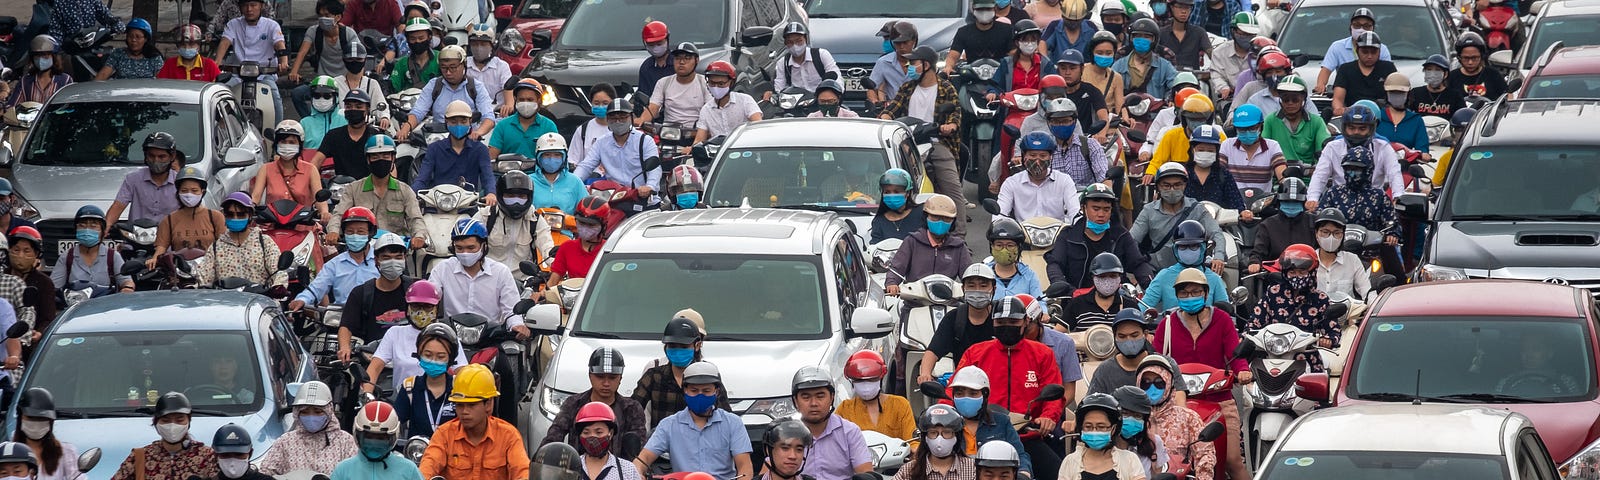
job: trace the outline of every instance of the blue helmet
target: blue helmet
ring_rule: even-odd
[[[1194,128],[1190,136],[1190,145],[1205,144],[1220,145],[1223,133],[1220,126],[1213,124],[1203,124]]]
[[[95,205],[84,205],[78,209],[74,217],[74,221],[79,221],[85,219],[95,219],[104,222],[105,220],[105,213],[101,208]]]
[[[1250,104],[1245,104],[1237,107],[1234,112],[1232,121],[1235,128],[1250,128],[1260,125],[1263,119],[1262,111],[1257,106]]]
[[[1376,109],[1358,102],[1357,104],[1351,107],[1344,113],[1343,120],[1345,125],[1358,124],[1376,125],[1377,121],[1376,113]]]
[[[126,27],[127,30],[139,30],[143,31],[148,39],[152,36],[153,29],[149,22],[141,18],[133,18],[128,23]]]
[[[1050,133],[1039,131],[1027,133],[1022,139],[1021,151],[1038,150],[1053,151],[1056,146],[1055,140]]]
[[[381,134],[372,136],[366,143],[365,148],[365,153],[369,154],[378,153],[395,153],[396,145],[393,139],[387,135]]]
[[[487,230],[483,224],[470,218],[464,218],[457,221],[451,232],[451,238],[452,240],[464,237],[477,237],[481,240],[487,240]]]

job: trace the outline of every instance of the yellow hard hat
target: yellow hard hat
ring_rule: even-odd
[[[1214,111],[1214,105],[1211,99],[1205,95],[1196,93],[1191,95],[1185,100],[1181,106],[1183,111],[1190,112],[1210,112]]]
[[[457,371],[454,381],[452,394],[448,397],[450,401],[456,403],[476,403],[499,396],[494,375],[487,366],[480,364],[470,364]]]

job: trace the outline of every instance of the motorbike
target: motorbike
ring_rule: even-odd
[[[317,211],[311,205],[301,205],[290,199],[280,199],[257,207],[257,217],[262,227],[262,232],[274,241],[279,251],[293,254],[293,265],[305,268],[312,271],[320,270],[325,259],[326,253],[319,240],[320,225]],[[318,201],[326,201],[332,193],[324,189],[317,194]]]
[[[862,430],[862,434],[874,461],[874,471],[885,476],[891,476],[902,467],[912,452],[908,442],[871,430]]]
[[[962,296],[961,282],[936,273],[917,280],[904,282],[899,285],[901,324],[899,330],[898,351],[905,369],[903,373],[908,392],[913,390],[917,383],[922,361],[923,353],[931,342],[938,326],[944,321],[946,316],[956,311]],[[941,377],[954,372],[955,363],[950,357],[940,357],[932,369],[933,377]],[[926,408],[926,404],[917,405],[917,399],[912,399],[914,412]],[[967,321],[959,318],[951,321]]]
[[[1000,162],[990,166],[989,170],[998,173],[988,182],[998,184],[1011,174],[1014,153],[1012,147],[1020,137],[1020,128],[1024,119],[1035,112],[1039,105],[1040,93],[1037,89],[1028,88],[1013,90],[1002,95],[999,100],[1006,112],[1000,132],[1000,145],[992,162]]]
[[[1049,434],[1038,429],[1034,422],[1035,418],[1039,417],[1047,403],[1063,399],[1065,395],[1065,388],[1058,383],[1045,385],[1041,388],[1039,394],[1027,404],[1026,411],[1022,412],[1009,412],[1009,419],[1023,441],[1033,440]],[[943,382],[931,381],[919,384],[918,391],[929,401],[950,399],[945,390],[946,386]]]
[[[995,108],[997,103],[986,100],[987,93],[1002,90],[995,77],[1001,64],[995,59],[982,59],[957,65],[951,80],[957,90],[959,102],[962,107],[961,136],[964,154],[963,158],[958,160],[964,179],[982,185],[989,169],[989,163],[994,156],[999,136],[999,127],[1003,119],[1000,108]]]
[[[420,171],[428,145],[448,138],[449,133],[443,122],[426,121],[411,131],[405,142],[396,146],[396,172],[402,176],[401,181],[408,182],[416,178]],[[397,111],[397,115],[403,117],[405,111]]]
[[[802,118],[817,110],[814,92],[805,89],[797,86],[790,86],[780,92],[776,92],[772,98],[760,101],[760,106],[763,111],[763,118]]]
[[[220,67],[223,73],[217,77],[217,83],[232,84],[237,79],[239,84],[230,86],[243,112],[252,125],[263,128],[274,128],[280,119],[276,118],[276,103],[282,100],[273,95],[274,91],[260,77],[277,75],[279,69],[274,65],[265,65],[252,61],[222,63]]]
[[[31,18],[26,25],[21,25],[15,16],[0,16],[0,62],[6,65],[24,65],[27,61],[31,41],[35,36],[47,33],[55,4],[53,1],[37,0],[33,2]]]
[[[209,268],[206,263],[205,251],[197,248],[188,248],[174,251],[169,251],[157,257],[155,268],[147,268],[144,260],[136,261],[125,261],[119,274],[133,278],[137,290],[172,290],[198,287],[198,278],[194,272],[200,268]]]
[[[1489,48],[1485,54],[1502,50],[1514,50],[1519,48],[1524,36],[1523,25],[1516,8],[1506,5],[1503,0],[1490,0],[1488,7],[1477,11],[1472,21],[1467,27],[1478,33],[1483,37]]]
[[[488,366],[495,373],[498,390],[508,399],[520,399],[532,384],[531,365],[525,344],[517,339],[506,323],[491,324],[487,317],[474,313],[463,313],[448,317],[449,325],[454,329],[463,347],[469,362]],[[519,402],[515,401],[497,402],[495,415],[508,421],[516,421]]]
[[[647,210],[649,206],[649,199],[657,193],[652,191],[649,196],[641,194],[638,187],[631,187],[609,179],[601,179],[589,185],[590,196],[595,196],[606,199],[614,214],[620,214],[622,218],[630,217]]]
[[[1225,208],[1218,204],[1210,201],[1202,201],[1198,204],[1204,208],[1217,224],[1223,234],[1224,240],[1221,245],[1213,246],[1223,254],[1225,267],[1222,275],[1226,285],[1240,285],[1240,270],[1245,268],[1249,258],[1244,253],[1244,234],[1239,210]]]
[[[1199,399],[1203,396],[1215,393],[1231,392],[1234,385],[1233,375],[1227,371],[1199,363],[1186,363],[1179,366],[1183,384],[1179,385],[1188,395],[1186,406],[1197,413],[1203,421],[1226,428],[1226,423],[1222,416],[1221,406],[1219,402]],[[1230,450],[1236,446],[1231,448],[1221,434],[1212,439],[1220,466]],[[1183,465],[1185,470],[1190,463],[1185,461]]]
[[[419,203],[423,210],[422,219],[428,234],[424,248],[412,249],[412,260],[411,265],[413,273],[420,276],[430,272],[434,263],[453,256],[450,250],[452,245],[451,232],[458,220],[472,217],[480,205],[480,199],[473,185],[440,184],[432,188],[422,190],[417,192]]]
[[[1243,387],[1242,394],[1237,396],[1242,424],[1240,430],[1244,438],[1244,456],[1247,467],[1259,469],[1263,460],[1291,421],[1309,412],[1318,405],[1315,401],[1300,397],[1295,388],[1296,380],[1309,369],[1307,362],[1296,358],[1298,354],[1311,355],[1323,355],[1316,344],[1320,337],[1288,324],[1276,323],[1244,335],[1234,355],[1249,361],[1253,381]],[[1333,303],[1323,313],[1323,320],[1336,320],[1344,317],[1347,312],[1346,305]]]
[[[674,158],[687,154],[696,136],[696,131],[693,125],[669,124],[662,124],[657,127],[656,132],[659,156],[668,159]]]
[[[100,25],[85,27],[77,32],[70,40],[65,39],[62,43],[62,53],[66,55],[71,66],[67,70],[74,82],[84,82],[94,80],[104,66],[107,59],[114,48],[106,45],[115,33],[114,29],[109,26]]]
[[[4,123],[0,128],[4,133],[0,135],[0,148],[8,163],[20,153],[27,135],[34,123],[38,118],[42,110],[42,104],[38,102],[23,102],[6,113]]]

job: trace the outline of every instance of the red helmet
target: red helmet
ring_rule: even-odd
[[[881,355],[876,352],[868,350],[863,350],[852,354],[847,361],[844,372],[847,378],[854,380],[874,380],[883,378],[887,373],[887,366]]]
[[[368,208],[356,206],[348,209],[343,215],[341,221],[341,225],[347,225],[353,221],[369,223],[369,228],[377,229],[377,223],[375,215]]]
[[[1305,244],[1294,244],[1287,247],[1278,259],[1279,264],[1285,271],[1292,270],[1308,270],[1315,269],[1318,265],[1318,256],[1313,248]]]
[[[1044,313],[1043,304],[1030,294],[1019,294],[1014,296],[1026,307],[1024,311],[1025,319],[1033,319],[1037,318]]]
[[[42,248],[42,235],[35,227],[23,225],[16,228],[11,231],[9,235],[11,244],[15,244],[18,240],[26,240],[32,242],[35,249],[38,250]]]
[[[589,219],[598,222],[604,223],[609,217],[612,210],[609,206],[606,200],[598,197],[591,196],[581,199],[578,203],[575,210],[576,217],[582,219]]]
[[[1185,103],[1189,96],[1201,93],[1198,89],[1191,87],[1186,87],[1177,91],[1174,96],[1175,101],[1174,105],[1181,107]]]
[[[1058,87],[1065,88],[1067,85],[1063,77],[1057,74],[1046,75],[1040,82],[1039,87],[1041,91],[1047,88]]]
[[[580,408],[576,415],[574,424],[578,425],[590,422],[608,422],[615,428],[615,415],[612,409],[606,404],[599,402],[591,402]]]
[[[641,34],[642,39],[646,43],[652,43],[661,41],[667,39],[670,33],[666,23],[659,21],[652,21],[644,25]]]
[[[1262,72],[1276,68],[1288,69],[1292,68],[1292,63],[1286,55],[1280,52],[1273,51],[1264,53],[1257,59],[1257,71]]]
[[[1251,41],[1251,49],[1259,54],[1262,49],[1268,46],[1276,46],[1276,42],[1269,37],[1257,35]]]
[[[713,62],[707,66],[704,74],[708,77],[716,75],[719,75],[731,78],[736,77],[735,68],[727,61],[718,60]]]

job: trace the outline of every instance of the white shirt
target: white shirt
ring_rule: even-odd
[[[774,65],[773,92],[780,92],[789,86],[792,79],[794,85],[814,92],[823,79],[817,72],[816,62],[821,62],[823,72],[835,72],[836,78],[840,78],[840,69],[831,54],[825,49],[817,49],[817,58],[812,58],[810,46],[804,52],[802,61],[796,64],[793,56],[784,51],[784,59]]]
[[[700,108],[698,128],[708,131],[710,137],[727,135],[737,128],[749,122],[749,116],[760,114],[760,108],[750,95],[738,92],[729,92],[726,106],[719,106],[713,101],[708,102]]]
[[[516,302],[521,298],[510,269],[503,264],[491,258],[481,259],[482,267],[476,276],[469,275],[456,258],[452,257],[437,263],[428,276],[439,287],[445,308],[444,317],[465,313],[477,313],[488,318],[490,325],[497,325],[514,315],[512,311]]]
[[[1354,253],[1341,251],[1337,255],[1335,261],[1330,264],[1319,260],[1317,270],[1317,289],[1331,296],[1334,292],[1342,292],[1358,302],[1362,302],[1364,296],[1371,288],[1369,274],[1364,263]]]
[[[1051,217],[1067,222],[1078,214],[1079,206],[1076,186],[1069,175],[1052,169],[1043,184],[1036,184],[1030,179],[1027,171],[1023,170],[1008,177],[1002,185],[998,197],[1001,214],[1021,222],[1036,217]]]
[[[658,80],[649,103],[660,107],[662,114],[656,118],[663,119],[666,123],[691,126],[696,125],[701,107],[711,99],[709,91],[703,76],[696,74],[692,82],[686,84],[678,83],[676,75],[669,75]]]
[[[381,84],[376,80],[369,76],[363,76],[358,87],[361,90],[372,100],[369,103],[369,115],[376,115],[380,105],[387,105],[387,101]],[[340,101],[339,105],[342,109],[343,100],[349,93],[351,89],[345,76],[341,76],[336,79],[336,84]]]
[[[521,219],[512,218],[506,215],[497,207],[480,208],[473,219],[488,227],[491,212],[501,212],[500,217],[495,220],[493,229],[489,230],[488,257],[505,265],[518,265],[526,259],[537,263],[555,247],[549,225],[534,209],[530,208]],[[513,276],[520,280],[524,277],[519,270],[512,270]]]
[[[277,22],[270,18],[260,17],[255,25],[249,25],[242,16],[228,21],[223,31],[223,37],[231,42],[232,51],[240,61],[255,61],[264,66],[273,66],[277,65],[275,44],[285,40],[281,27]],[[270,77],[263,75],[263,79]]]
[[[909,100],[907,108],[907,115],[924,121],[930,123],[935,123],[934,110],[934,105],[937,98],[937,94],[938,84],[924,87],[920,85],[915,87]]]
[[[1155,136],[1147,136],[1147,138],[1157,140],[1144,142],[1140,150],[1141,153],[1154,153],[1156,147],[1159,139],[1163,138],[1167,130],[1172,127],[1176,119],[1176,109],[1171,107],[1167,107],[1158,112],[1152,120],[1147,131],[1158,132]]]
[[[1307,197],[1308,201],[1319,201],[1323,192],[1333,185],[1344,185],[1345,181],[1342,163],[1348,147],[1342,136],[1328,141],[1315,165],[1315,170],[1308,188]],[[1387,141],[1374,137],[1368,141],[1368,146],[1373,154],[1374,166],[1370,174],[1372,187],[1381,189],[1388,186],[1391,199],[1406,191],[1399,167],[1399,160],[1395,152]]]
[[[422,331],[409,324],[395,326],[386,330],[374,355],[393,369],[392,389],[398,391],[406,379],[423,374],[419,360],[414,355],[417,350],[417,339]],[[458,340],[454,365],[461,366],[468,363]],[[442,318],[436,321],[446,321]]]
[[[509,66],[505,61],[493,56],[480,68],[474,58],[469,55],[467,59],[467,75],[476,82],[483,85],[485,90],[493,96],[493,105],[500,106],[504,97],[500,93],[504,91],[506,84],[513,76]]]

